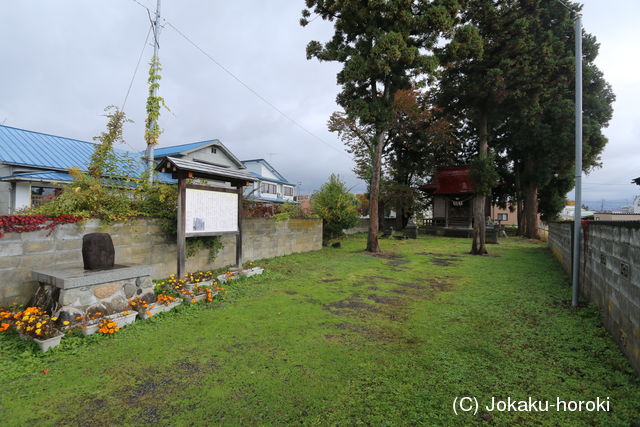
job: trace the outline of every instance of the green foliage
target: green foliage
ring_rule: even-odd
[[[158,121],[160,114],[161,106],[169,110],[165,103],[164,98],[153,93],[159,88],[159,85],[161,66],[158,58],[154,56],[151,60],[150,64],[148,80],[149,86],[149,91],[146,106],[147,117],[145,123],[145,140],[147,144],[153,146],[157,144],[159,137],[162,132],[159,125]]]
[[[277,207],[277,213],[273,217],[277,221],[282,221],[288,219],[302,218],[306,218],[310,217],[299,204],[297,204],[290,202],[285,202]]]
[[[177,211],[177,190],[175,186],[161,183],[150,184],[144,175],[138,178],[139,164],[136,158],[127,153],[117,154],[113,148],[113,142],[122,141],[122,126],[128,121],[124,113],[113,107],[108,107],[106,117],[108,118],[107,131],[94,138],[101,143],[96,145],[87,173],[75,168],[69,171],[74,179],[72,183],[66,186],[61,194],[50,201],[28,212],[55,216],[64,214],[92,218],[97,218],[106,222],[125,221],[137,216],[165,218],[167,234],[175,233],[175,227]]]
[[[185,253],[187,257],[191,257],[198,253],[201,250],[208,250],[208,262],[214,262],[218,254],[224,247],[224,245],[219,236],[204,236],[202,237],[191,237],[186,239]]]
[[[323,234],[326,239],[334,238],[342,235],[343,230],[355,226],[359,217],[358,209],[359,205],[358,199],[347,189],[344,183],[340,181],[339,176],[332,174],[327,182],[318,191],[314,192],[311,198],[311,205],[314,213],[323,219]]]
[[[414,240],[383,240],[384,248],[409,262],[399,268],[388,260],[362,254],[363,238],[344,239],[341,250],[330,249],[263,260],[264,275],[230,282],[227,303],[182,305],[171,311],[125,327],[114,336],[64,337],[61,346],[42,354],[14,335],[0,334],[0,382],[3,386],[2,425],[139,425],[143,423],[177,425],[227,424],[232,425],[385,425],[454,426],[459,425],[630,426],[638,419],[639,379],[591,307],[570,308],[571,291],[565,274],[544,245],[507,238],[494,250],[504,256],[490,259],[466,256],[457,257],[454,266],[437,263],[438,254],[462,254],[467,248],[466,240],[431,236]],[[581,400],[610,396],[612,412],[512,411],[454,415],[452,407],[454,397],[474,395],[483,409],[494,397]]]
[[[475,187],[475,194],[478,195],[490,196],[492,194],[492,190],[497,184],[499,179],[499,175],[496,169],[495,162],[495,158],[493,154],[488,154],[490,155],[475,158],[471,163],[471,169],[469,176]]]
[[[98,136],[92,138],[99,143],[95,148],[90,159],[90,164],[88,168],[88,174],[95,178],[101,178],[104,176],[119,176],[116,171],[109,169],[118,164],[117,160],[113,147],[115,142],[124,142],[123,135],[123,124],[132,121],[127,119],[125,113],[112,105],[105,108],[106,116],[108,118],[107,129]]]
[[[370,1],[306,0],[306,9],[302,10],[301,26],[307,26],[312,12],[326,20],[334,22],[334,35],[328,42],[310,41],[307,46],[307,59],[315,58],[321,61],[333,61],[342,63],[342,68],[337,75],[337,82],[342,88],[336,99],[349,118],[360,126],[370,127],[362,148],[353,153],[364,161],[358,167],[363,174],[370,175],[370,216],[373,221],[377,221],[382,159],[386,136],[394,119],[394,101],[398,90],[411,88],[412,79],[425,76],[427,80],[432,80],[438,63],[432,50],[449,32],[457,21],[461,2],[454,0],[432,2],[404,0],[398,1]],[[376,229],[371,227],[367,247],[368,251],[379,252]]]

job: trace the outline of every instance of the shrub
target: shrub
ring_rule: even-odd
[[[343,230],[355,226],[359,217],[358,209],[359,203],[356,197],[348,191],[347,186],[339,179],[339,175],[331,174],[329,181],[322,186],[319,191],[314,192],[311,198],[311,203],[314,214],[323,219],[323,238],[330,239],[342,235]]]

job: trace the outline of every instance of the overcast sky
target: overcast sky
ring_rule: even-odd
[[[336,136],[326,130],[327,117],[340,108],[334,103],[338,88],[334,79],[340,65],[306,60],[305,47],[310,39],[327,40],[332,32],[331,25],[318,19],[303,29],[298,22],[304,2],[289,0],[215,2],[163,0],[162,16],[241,80],[285,115],[263,101],[185,40],[168,24],[160,34],[160,57],[163,67],[160,91],[172,112],[163,111],[160,122],[164,132],[160,139],[160,147],[217,138],[242,159],[265,158],[293,183],[301,182],[303,194],[317,189],[331,173],[339,173],[356,192],[363,192],[366,186],[353,175],[351,159]],[[109,104],[122,105],[149,28],[147,11],[132,0],[96,0],[16,1],[0,0],[2,6],[0,31],[2,66],[0,70],[0,124],[85,140],[89,140],[104,129],[103,109]],[[610,141],[603,155],[604,167],[591,173],[584,181],[583,198],[587,200],[631,199],[640,189],[629,182],[640,174],[640,111],[635,105],[640,97],[640,28],[635,17],[640,11],[640,2],[628,0],[586,0],[584,10],[584,27],[602,44],[598,64],[617,96],[613,121],[605,132]],[[124,109],[135,122],[125,127],[126,149],[143,150],[144,107],[147,94],[147,65],[153,51],[149,41]],[[153,10],[156,0],[138,0]],[[305,131],[285,117],[295,120]]]

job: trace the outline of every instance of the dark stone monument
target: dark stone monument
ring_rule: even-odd
[[[416,239],[417,237],[418,229],[417,231],[417,226],[413,220],[412,216],[409,220],[405,229],[405,237],[407,238]]]
[[[115,252],[111,236],[107,233],[91,233],[83,236],[82,253],[83,261],[85,270],[94,270],[109,269],[114,267]]]

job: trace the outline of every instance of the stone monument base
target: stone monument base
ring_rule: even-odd
[[[32,278],[40,283],[40,289],[45,288],[42,294],[50,295],[54,300],[51,305],[51,312],[60,310],[58,316],[60,321],[66,321],[75,322],[78,317],[91,316],[99,312],[102,316],[129,310],[129,298],[141,297],[150,303],[156,300],[150,275],[152,270],[151,266],[141,265],[114,265],[112,269],[98,270],[85,270],[81,267],[72,267],[49,270],[32,271]]]

